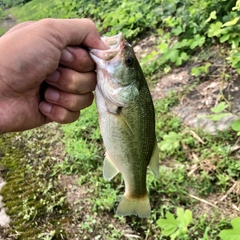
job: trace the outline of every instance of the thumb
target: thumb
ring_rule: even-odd
[[[87,19],[44,19],[37,22],[37,31],[43,36],[47,36],[51,35],[52,36],[51,40],[54,45],[60,50],[70,45],[75,46],[83,45],[90,48],[94,48],[104,50],[109,48],[102,40],[99,34],[95,25],[91,20]]]

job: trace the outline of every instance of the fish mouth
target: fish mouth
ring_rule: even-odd
[[[98,64],[102,61],[107,62],[105,61],[109,61],[116,57],[117,54],[123,49],[125,45],[125,41],[123,37],[122,33],[117,34],[117,35],[109,37],[102,37],[102,39],[109,47],[109,49],[107,50],[91,49],[90,52],[89,52],[93,60]]]

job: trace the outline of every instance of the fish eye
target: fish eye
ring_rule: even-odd
[[[134,59],[131,57],[126,57],[125,62],[127,66],[132,66],[133,65]]]

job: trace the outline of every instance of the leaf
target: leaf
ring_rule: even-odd
[[[177,27],[172,29],[172,34],[173,32],[175,36],[176,36],[180,35],[183,31],[182,27],[179,25]]]
[[[239,19],[239,17],[237,17],[235,18],[230,21],[229,21],[222,25],[222,27],[225,27],[226,25],[226,27],[235,25],[235,23],[236,25]]]
[[[179,51],[175,49],[171,49],[168,54],[168,57],[172,63],[176,62],[177,59],[179,55]]]
[[[236,218],[231,221],[232,226],[234,227],[232,228],[238,229],[240,235],[240,217]]]
[[[235,121],[234,121],[231,126],[231,128],[235,131],[239,132],[240,130],[240,119],[239,119]]]
[[[176,219],[175,220],[174,215],[169,212],[167,212],[166,215],[166,219],[161,218],[157,221],[158,227],[159,225],[162,229],[162,233],[164,236],[168,236],[170,235],[176,231],[178,227],[178,223]]]
[[[222,24],[222,23],[218,21],[218,22],[211,24],[208,31],[208,37],[212,37],[216,36],[218,37],[222,34],[223,30],[222,28],[221,30]]]
[[[177,218],[179,229],[183,234],[186,234],[187,232],[187,228],[190,223],[191,223],[192,219],[192,212],[189,210],[184,211],[184,209],[182,208],[177,208],[177,216],[178,216]]]
[[[218,121],[222,119],[223,117],[228,116],[231,114],[229,113],[221,113],[217,114],[213,114],[205,117],[213,121]]]
[[[217,11],[212,11],[210,14],[209,18],[205,21],[208,22],[209,22],[213,19],[217,19],[216,12]]]
[[[214,113],[219,113],[226,109],[227,107],[228,109],[228,105],[224,102],[222,102],[220,103],[216,106],[217,107],[211,108],[211,111]]]
[[[219,235],[219,237],[223,240],[239,240],[240,238],[240,217],[236,218],[231,221],[231,223],[233,227],[233,229],[222,230]]]
[[[230,38],[230,34],[224,34],[220,39],[221,44],[222,43],[226,41]]]

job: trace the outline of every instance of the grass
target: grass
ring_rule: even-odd
[[[56,177],[51,176],[54,164],[54,160],[49,155],[49,142],[44,141],[44,137],[48,134],[42,129],[37,129],[23,133],[3,134],[0,138],[0,153],[1,151],[0,165],[4,172],[3,178],[8,182],[3,188],[0,194],[4,196],[4,201],[7,209],[7,213],[14,220],[11,224],[11,233],[8,233],[16,239],[35,239],[39,235],[54,231],[53,236],[58,239],[64,239],[66,235],[60,223],[66,222],[70,221],[68,213],[69,212],[64,191],[60,190]]]
[[[101,167],[103,158],[103,152],[101,139],[96,124],[96,118],[95,106],[83,111],[82,116],[77,122],[63,127],[68,154],[75,156],[75,163],[81,163],[77,169],[69,169],[73,166],[71,161],[68,167],[67,161],[62,169],[64,173],[73,174],[80,174],[79,183],[81,185],[87,184],[91,190],[91,196],[88,203],[91,207],[91,221],[94,221],[95,227],[98,228],[98,220],[99,216],[109,215],[113,218],[121,219],[127,222],[134,231],[140,233],[143,238],[148,237],[148,239],[160,239],[161,233],[160,227],[157,223],[157,219],[164,218],[166,212],[170,212],[174,213],[177,207],[181,207],[185,209],[190,209],[193,214],[193,219],[185,238],[178,239],[218,239],[218,235],[221,230],[229,227],[229,219],[231,215],[226,210],[221,211],[221,207],[227,203],[220,200],[233,185],[238,183],[239,179],[240,161],[230,152],[230,144],[237,140],[233,132],[227,131],[214,136],[209,135],[205,133],[196,131],[195,134],[183,125],[179,119],[170,113],[170,107],[176,103],[178,98],[171,95],[156,103],[157,123],[157,135],[160,148],[164,141],[164,136],[168,136],[169,132],[174,132],[177,139],[173,139],[167,142],[171,146],[161,151],[160,156],[161,167],[160,168],[160,178],[156,179],[152,173],[148,174],[147,186],[149,191],[152,208],[152,212],[151,216],[148,220],[144,221],[135,217],[127,217],[125,220],[114,215],[115,210],[123,191],[123,183],[121,177],[117,176],[112,182],[107,182],[103,180]],[[239,201],[239,194],[234,191],[227,195],[227,202],[233,204],[237,205]],[[83,160],[76,159],[79,153],[83,153],[91,151],[90,158]],[[82,163],[85,169],[92,171],[85,175],[82,175],[83,168]],[[88,232],[88,238],[93,237],[92,233]],[[77,156],[75,152],[77,145],[79,150]],[[93,151],[93,149],[98,149],[98,151]],[[175,140],[178,144],[174,145]],[[84,220],[85,224],[89,221]],[[111,236],[110,232],[107,237]],[[201,143],[198,139],[202,139]],[[83,144],[87,141],[87,145]],[[83,149],[87,146],[87,150]]]
[[[51,1],[45,0],[42,1],[38,0],[33,0],[20,7],[18,6],[14,7],[10,9],[10,13],[20,21],[20,22],[32,20],[38,20],[42,18],[49,18],[47,17],[56,18],[71,18],[76,17],[76,13],[75,6],[77,4],[74,0],[73,2],[69,1],[68,2],[55,0]]]
[[[178,103],[187,91],[191,91],[191,87],[181,94],[172,93],[160,101],[155,102],[156,112],[156,130],[160,153],[160,178],[156,179],[152,173],[148,172],[147,183],[152,209],[151,217],[147,219],[140,219],[134,216],[118,217],[115,212],[124,190],[123,181],[119,173],[110,183],[102,178],[102,164],[104,156],[104,149],[99,130],[95,105],[82,111],[80,119],[72,124],[65,125],[56,130],[53,126],[34,130],[19,134],[9,134],[0,136],[0,147],[5,156],[0,159],[1,168],[6,169],[4,174],[7,184],[1,192],[8,207],[8,212],[13,220],[10,231],[17,239],[77,239],[80,235],[82,239],[126,239],[139,237],[150,240],[155,239],[189,239],[219,239],[219,233],[224,229],[231,228],[230,221],[239,215],[240,189],[239,177],[240,165],[238,153],[231,148],[238,143],[238,138],[233,130],[224,131],[212,136],[197,129],[191,129],[182,124],[181,119],[171,114],[171,107]],[[89,12],[91,16],[107,16],[109,8],[103,13],[99,11],[108,5],[94,7],[86,4],[86,9],[81,9],[76,1],[45,1],[33,0],[22,7],[11,8],[10,12],[21,21],[36,20],[45,17],[60,17],[65,18],[74,17],[81,13]],[[174,38],[174,43],[182,44],[179,49],[184,49],[196,42],[191,36],[198,36],[200,42],[196,52],[200,51],[202,55],[190,56],[195,60],[202,63],[208,60],[210,52],[199,50],[202,43],[202,37],[191,33],[189,41],[175,41],[178,35],[173,38],[170,33],[171,25],[175,25],[173,31],[179,30],[178,25],[181,15],[175,14],[175,9],[169,9],[170,17],[164,15],[168,33],[161,29],[157,29],[150,34],[154,34],[166,44],[159,43],[156,39],[155,48],[160,48],[166,58],[172,55],[171,64],[166,68],[166,72],[172,68],[173,64],[179,61],[180,53],[177,48],[170,51],[168,45]],[[117,12],[121,13],[121,19],[114,18],[117,23],[112,27],[112,16],[119,16],[113,10],[105,20],[106,30],[118,31],[121,26],[128,26],[131,30],[124,28],[131,38],[147,26],[124,25],[128,23],[124,14],[128,9],[122,7],[133,5],[128,1],[124,1],[117,7]],[[145,72],[149,74],[148,78],[155,79],[153,74],[161,65],[156,60],[164,61],[157,50],[144,57],[146,62],[153,61],[153,65],[145,65]],[[208,74],[207,65],[195,69],[195,74]],[[166,222],[169,216],[174,223],[171,232],[165,233],[170,224]],[[158,15],[150,11],[155,20],[155,26],[159,26]],[[185,16],[203,16],[201,11],[196,14],[185,14]],[[61,155],[57,152],[63,148],[64,143],[66,154]],[[188,1],[192,11],[196,11],[192,2]],[[187,213],[187,220],[179,217]],[[97,25],[101,26],[101,17],[97,21]],[[180,4],[177,13],[185,6]],[[163,14],[168,9],[168,5],[163,8]],[[149,15],[148,22],[154,19]],[[202,23],[207,23],[204,18]],[[66,187],[66,191],[61,190]],[[205,8],[204,4],[200,5]]]

